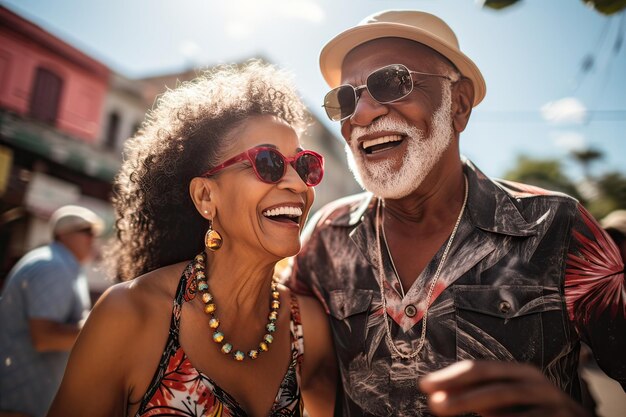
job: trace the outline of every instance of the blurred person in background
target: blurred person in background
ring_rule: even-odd
[[[456,35],[444,21],[430,14],[411,10],[391,10],[377,13],[337,35],[322,48],[320,69],[330,87],[323,104],[330,119],[339,122],[351,170],[366,192],[331,203],[317,213],[304,234],[303,249],[296,258],[290,287],[301,293],[316,295],[329,312],[343,388],[341,407],[343,416],[391,416],[454,415],[577,416],[590,415],[579,403],[581,397],[577,365],[581,340],[587,342],[604,371],[626,387],[626,363],[622,355],[626,346],[626,306],[623,265],[616,248],[589,213],[574,198],[523,184],[490,179],[460,153],[460,136],[468,124],[473,107],[479,104],[486,94],[485,82],[476,64],[460,50]]]
[[[314,188],[323,178],[323,157],[302,148],[298,137],[305,127],[305,109],[285,73],[255,61],[241,66],[221,66],[164,94],[138,134],[127,142],[127,157],[115,182],[118,240],[108,258],[118,263],[113,269],[124,282],[111,287],[97,302],[73,350],[61,387],[49,413],[49,417],[176,416],[302,416],[304,406],[311,417],[332,415],[335,392],[334,351],[325,313],[315,298],[297,297],[274,279],[276,263],[300,251],[300,233],[314,198]]]
[[[34,249],[22,257],[9,273],[0,296],[0,413],[19,412],[32,417],[44,416],[60,384],[70,351],[91,308],[87,279],[81,267],[94,256],[95,237],[103,230],[103,220],[88,208],[72,205],[60,207],[53,213],[49,221],[53,242],[45,246]]]

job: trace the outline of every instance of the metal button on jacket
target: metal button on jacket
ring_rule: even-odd
[[[416,307],[414,305],[410,304],[406,306],[404,310],[407,317],[413,317],[416,315],[417,311]]]
[[[511,304],[509,302],[505,301],[501,301],[499,305],[499,308],[500,312],[504,313],[508,313],[509,312],[511,308]]]

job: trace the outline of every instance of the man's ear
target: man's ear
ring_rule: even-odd
[[[467,125],[471,114],[473,101],[474,101],[474,90],[472,82],[467,77],[462,77],[460,80],[453,84],[452,91],[453,101],[452,112],[453,126],[456,132],[459,133],[463,131]]]
[[[214,219],[216,213],[216,209],[214,195],[216,187],[214,183],[211,179],[196,177],[191,180],[189,187],[190,196],[197,210],[201,215],[208,220]]]

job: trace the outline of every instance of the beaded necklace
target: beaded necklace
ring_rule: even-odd
[[[208,291],[208,287],[207,278],[205,272],[205,265],[206,257],[204,251],[195,257],[194,268],[196,282],[198,290],[201,294],[201,298],[204,305],[204,312],[210,316],[209,323],[209,327],[214,331],[212,337],[214,342],[221,345],[221,353],[228,354],[233,351],[233,345],[226,341],[224,333],[218,330],[220,323],[216,315],[216,307],[213,296]],[[249,351],[247,355],[250,359],[256,359],[260,354],[269,350],[269,346],[273,341],[272,333],[276,332],[276,323],[280,306],[279,295],[277,288],[277,278],[272,278],[271,285],[270,312],[268,316],[268,322],[265,327],[267,332],[263,337],[257,348]],[[237,361],[243,361],[246,355],[240,350],[235,350],[232,357]]]
[[[382,210],[384,206],[381,198],[378,202],[376,217],[376,235],[378,254],[379,287],[382,304],[383,316],[383,320],[385,331],[385,338],[388,346],[395,356],[405,359],[414,359],[424,347],[427,326],[428,312],[432,295],[437,283],[442,269],[456,234],[466,207],[468,196],[468,180],[464,175],[465,185],[465,191],[463,203],[459,214],[452,232],[448,240],[445,248],[428,291],[426,302],[426,307],[424,312],[422,329],[420,339],[417,348],[408,354],[401,352],[396,346],[391,335],[390,327],[388,322],[387,303],[384,291],[384,272],[382,258],[380,231],[384,226],[382,219]]]

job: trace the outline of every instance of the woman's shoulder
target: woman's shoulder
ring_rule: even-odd
[[[315,319],[324,318],[326,317],[326,313],[320,301],[314,297],[300,294],[293,291],[289,288],[282,284],[279,284],[277,288],[280,293],[280,297],[294,309]]]
[[[322,305],[316,298],[295,293],[286,287],[280,286],[278,288],[284,290],[285,299],[290,301],[292,319],[302,326],[305,341],[308,338],[311,345],[319,335],[328,333],[328,317]]]
[[[187,263],[182,262],[177,264],[169,265],[147,273],[132,280],[113,285],[106,290],[95,305],[90,317],[103,316],[103,320],[107,321],[122,317],[125,318],[115,327],[140,325],[164,310],[170,311],[178,283]]]
[[[326,320],[326,313],[322,305],[319,300],[314,297],[290,292],[290,296],[296,299],[298,307],[302,315],[307,315],[310,319],[317,320],[322,319]]]

